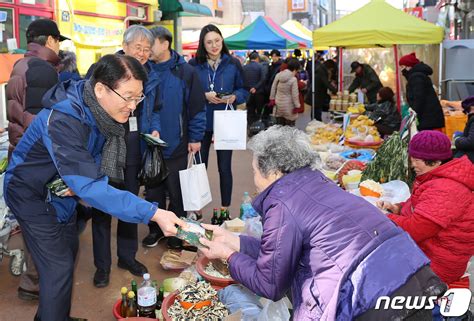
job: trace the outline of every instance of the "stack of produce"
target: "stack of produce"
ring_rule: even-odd
[[[325,125],[316,129],[315,133],[311,136],[311,140],[312,144],[317,145],[333,143],[338,143],[338,142],[340,138],[343,133],[343,131],[340,125],[336,124],[325,124]]]
[[[363,173],[362,180],[370,179],[380,183],[385,183],[394,180],[402,180],[410,186],[414,179],[413,172],[409,169],[408,146],[409,135],[406,139],[402,139],[399,134],[395,132],[390,138],[386,140],[378,150],[373,162],[369,163]]]
[[[352,120],[347,128],[345,133],[345,137],[349,142],[368,143],[377,143],[381,142],[381,138],[379,133],[374,125],[374,121],[370,119],[364,115],[359,115],[356,119]]]
[[[350,104],[348,109],[347,112],[354,114],[362,114],[366,111],[365,106],[364,104],[360,103],[353,103],[355,104]]]

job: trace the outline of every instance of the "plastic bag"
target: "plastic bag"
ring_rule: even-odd
[[[241,320],[250,321],[286,321],[290,319],[289,306],[289,302],[286,297],[276,302],[266,299],[260,298],[253,292],[241,285],[235,284],[218,291],[219,300],[228,308],[230,314],[241,312]]]
[[[261,218],[262,217],[258,216],[257,217],[249,218],[245,221],[245,225],[244,232],[243,234],[254,237],[259,238],[260,238],[263,233],[263,227],[261,222]]]
[[[286,297],[276,302],[269,300],[265,300],[264,306],[257,319],[257,321],[285,321],[290,320],[290,315],[286,301],[287,301]]]
[[[169,174],[169,171],[166,165],[162,154],[161,147],[157,145],[152,145],[147,142],[147,148],[145,152],[143,157],[142,166],[138,176],[139,181],[141,185],[145,185],[147,187],[157,187],[160,183],[166,179]]]
[[[257,320],[257,319],[263,308],[263,305],[259,302],[259,297],[248,289],[243,286],[238,284],[234,284],[226,287],[218,292],[219,301],[224,303],[230,314],[237,313],[239,310],[242,314],[241,320]]]
[[[393,204],[397,204],[405,201],[411,196],[409,186],[404,182],[399,180],[395,180],[387,183],[381,184],[384,191],[383,195],[379,198],[368,196],[361,196],[359,189],[354,190],[354,194],[362,197],[369,202],[374,205],[379,201],[385,201],[389,202]]]

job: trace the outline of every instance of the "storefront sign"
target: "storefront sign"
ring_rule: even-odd
[[[423,19],[423,8],[421,7],[417,7],[413,8],[405,8],[404,11],[409,14],[421,19]]]
[[[111,47],[120,46],[122,42],[122,38],[124,30],[124,24],[122,20],[118,20],[98,17],[93,17],[77,15],[65,17],[64,10],[61,19],[60,28],[62,32],[76,43],[82,45],[96,47]]]
[[[291,12],[302,12],[307,11],[306,8],[306,0],[288,0],[288,11]]]

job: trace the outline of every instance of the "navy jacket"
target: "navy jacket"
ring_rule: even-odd
[[[151,128],[160,132],[160,138],[169,144],[163,151],[164,158],[169,159],[187,154],[187,143],[192,142],[199,142],[203,139],[206,126],[205,95],[198,75],[192,66],[186,63],[183,57],[172,50],[170,60],[165,62],[151,65],[151,70],[144,91],[146,96],[141,111],[147,114],[141,116],[142,121],[151,119],[150,126],[144,124],[143,128]]]
[[[211,91],[210,87],[211,81],[214,77],[214,91],[218,93],[232,93],[237,96],[234,106],[244,103],[248,99],[249,92],[243,88],[243,70],[240,63],[237,59],[225,54],[223,54],[219,65],[214,76],[214,73],[207,62],[199,65],[195,59],[190,60],[190,64],[194,66],[199,76],[200,81],[204,88],[205,92]],[[213,112],[216,110],[225,110],[227,104],[211,104],[206,100],[207,131],[213,131]]]
[[[248,64],[243,67],[244,77],[244,86],[246,90],[250,90],[251,88],[255,88],[257,93],[264,93],[265,78],[265,74],[264,67],[259,63],[251,60]]]
[[[46,219],[51,219],[52,213],[59,222],[68,222],[74,212],[79,199],[96,208],[131,223],[148,223],[157,209],[157,205],[146,201],[126,191],[119,190],[108,185],[108,177],[100,174],[101,151],[106,138],[100,133],[89,107],[83,101],[84,81],[67,81],[57,85],[47,92],[43,99],[44,108],[33,121],[14,151],[5,176],[4,187],[5,200],[15,215],[28,216],[29,220],[41,222]],[[56,175],[60,175],[64,182],[77,195],[73,197],[58,197],[49,193],[46,184],[52,181]],[[47,205],[45,214],[45,202]]]

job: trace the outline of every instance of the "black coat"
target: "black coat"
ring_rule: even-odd
[[[413,67],[410,71],[403,73],[407,80],[406,91],[407,100],[410,107],[417,113],[418,123],[418,130],[427,130],[441,128],[445,126],[444,116],[440,102],[433,87],[433,86],[430,76],[433,72],[432,68],[422,62],[420,62]]]
[[[455,140],[455,145],[456,149],[455,156],[457,158],[467,155],[474,164],[474,114],[471,113],[470,115],[462,136]]]
[[[382,125],[386,126],[394,130],[398,131],[400,127],[401,122],[401,118],[400,114],[397,109],[394,102],[389,101],[385,101],[380,103],[372,104],[366,106],[366,110],[371,113],[369,113],[369,118],[377,122]]]
[[[269,65],[268,71],[266,79],[265,90],[265,94],[269,96],[270,94],[271,88],[276,75],[280,70],[280,69],[283,62],[281,59],[276,62],[277,63],[271,63],[273,64]]]
[[[366,64],[362,64],[363,70],[362,74],[356,76],[349,88],[349,92],[353,92],[358,88],[365,88],[367,91],[366,95],[370,103],[376,103],[377,99],[376,95],[379,90],[383,87],[381,82],[377,74],[373,68]]]
[[[315,107],[324,111],[329,110],[330,96],[328,93],[328,89],[335,94],[337,93],[337,88],[333,86],[330,82],[328,69],[323,64],[319,64],[316,68],[314,76],[315,88],[314,95],[315,93]]]

